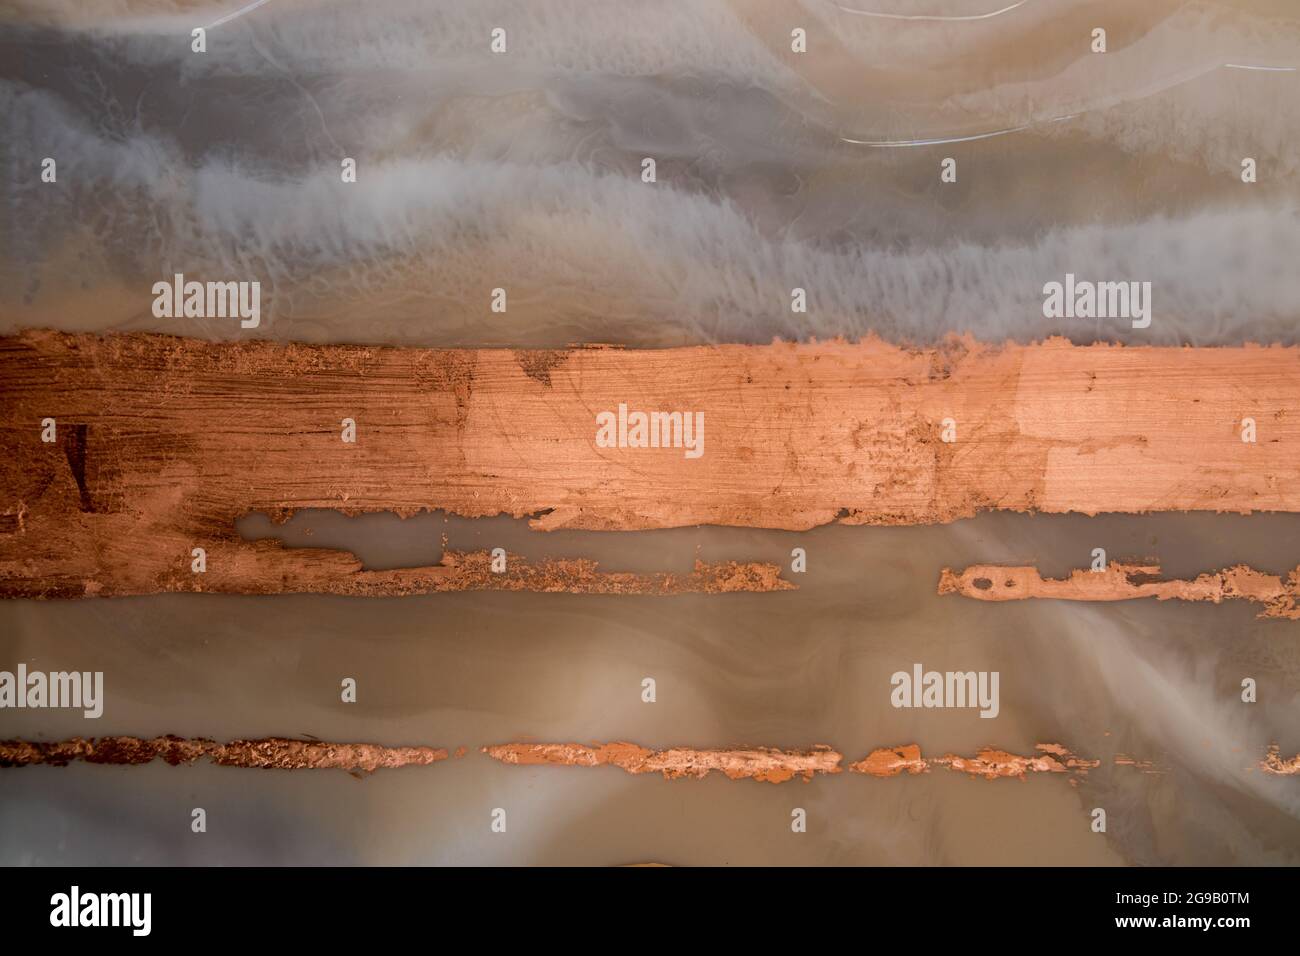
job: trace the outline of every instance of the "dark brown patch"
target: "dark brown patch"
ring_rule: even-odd
[[[1135,572],[1127,572],[1125,577],[1128,584],[1135,586],[1139,586],[1150,583],[1159,583],[1165,580],[1163,575],[1144,572]]]
[[[569,352],[565,350],[516,350],[513,355],[523,371],[531,378],[548,387],[551,387],[551,371],[561,364],[568,358]]]
[[[80,511],[85,512],[92,512],[91,498],[86,484],[85,473],[85,458],[88,427],[85,423],[74,425],[71,429],[64,428],[63,449],[79,491],[80,499]]]

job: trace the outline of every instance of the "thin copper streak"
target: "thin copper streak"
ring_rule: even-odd
[[[266,769],[337,769],[369,772],[379,769],[432,764],[449,758],[446,749],[421,746],[393,747],[371,744],[269,738],[221,743],[203,738],[106,736],[92,739],[78,737],[56,742],[0,741],[0,768],[40,764],[64,766],[73,761],[104,764],[137,765],[160,759],[171,765],[190,764],[205,758],[216,765]]]
[[[837,774],[843,756],[826,745],[816,745],[806,751],[765,748],[704,749],[678,748],[654,751],[624,741],[587,746],[573,743],[509,743],[484,747],[482,752],[505,763],[521,765],[545,764],[589,767],[610,764],[632,774],[660,772],[667,779],[686,777],[702,778],[717,770],[731,779],[752,779],[779,784],[798,775],[809,781],[816,773]]]
[[[512,552],[505,555],[505,571],[493,571],[494,556],[487,550],[464,551],[445,549],[438,565],[387,570],[363,570],[361,562],[348,552],[328,549],[288,548],[272,540],[209,547],[210,573],[171,576],[163,591],[203,593],[317,593],[364,597],[480,591],[659,596],[693,594],[767,593],[798,589],[797,585],[781,577],[781,566],[769,562],[707,561],[696,559],[690,572],[626,572],[602,570],[597,560],[582,558],[545,558],[533,561]],[[0,597],[64,597],[121,596],[154,593],[155,586],[89,586],[51,593],[43,586],[0,582]],[[257,577],[244,574],[243,562],[251,555],[282,560],[283,566],[308,573]]]
[[[447,749],[422,746],[402,747],[280,738],[218,742],[202,738],[182,738],[170,735],[151,738],[112,736],[89,739],[78,737],[56,742],[0,741],[0,768],[41,764],[64,766],[74,761],[135,766],[159,759],[174,766],[206,759],[218,765],[264,769],[338,769],[370,772],[378,769],[428,765],[448,759]],[[703,777],[716,770],[731,778],[780,783],[798,776],[809,781],[817,773],[840,774],[842,755],[824,744],[802,751],[761,747],[720,749],[672,748],[656,752],[624,741],[590,746],[568,743],[510,743],[483,747],[481,751],[504,763],[522,765],[598,766],[609,764],[633,774],[660,772],[667,778]],[[918,744],[879,748],[849,766],[850,772],[880,777],[925,773],[936,766],[988,779],[1025,776],[1030,773],[1070,774],[1072,783],[1100,765],[1101,761],[1079,758],[1060,744],[1036,744],[1036,753],[1026,757],[986,746],[972,758],[952,754],[925,759]],[[1300,775],[1300,755],[1284,758],[1275,744],[1257,766],[1266,773],[1285,776]],[[1117,754],[1112,763],[1158,773],[1152,762]],[[464,757],[467,748],[457,747],[454,757]]]
[[[1123,754],[1119,754],[1115,756],[1113,761],[1116,766],[1129,766],[1139,770],[1144,773],[1149,774],[1160,774],[1166,772],[1166,768],[1159,767],[1153,760],[1136,758]]]
[[[937,590],[940,595],[953,593],[980,600],[997,602],[1038,598],[1048,599],[1105,602],[1149,598],[1220,603],[1227,600],[1244,600],[1265,605],[1258,617],[1300,620],[1300,567],[1284,578],[1239,565],[1215,572],[1204,573],[1191,580],[1162,579],[1158,563],[1111,562],[1101,571],[1076,569],[1065,579],[1045,579],[1033,566],[974,565],[959,572],[943,568]]]
[[[983,748],[972,758],[949,754],[936,758],[924,758],[918,745],[910,744],[874,750],[865,758],[849,766],[850,772],[880,777],[925,773],[935,765],[987,779],[1006,777],[1024,778],[1030,773],[1069,774],[1071,783],[1100,766],[1102,761],[1080,758],[1059,744],[1036,744],[1037,754],[1023,757],[993,748]],[[1282,758],[1278,745],[1272,745],[1256,768],[1275,775],[1300,775],[1300,754],[1289,758]],[[1161,774],[1167,770],[1151,760],[1135,758],[1119,753],[1112,760],[1113,766],[1133,768],[1147,774]]]
[[[594,766],[611,765],[633,774],[659,772],[669,779],[684,777],[701,778],[716,770],[733,779],[750,779],[778,783],[800,776],[809,781],[816,773],[840,774],[842,755],[823,744],[805,751],[762,748],[706,749],[676,748],[654,751],[625,741],[604,744],[548,743],[509,743],[484,747],[482,751],[500,762],[517,765]],[[983,779],[1015,778],[1024,779],[1030,774],[1067,774],[1072,785],[1102,764],[1101,760],[1080,757],[1058,743],[1036,743],[1035,753],[1026,756],[991,747],[982,748],[972,757],[950,754],[926,759],[917,744],[879,748],[848,767],[849,772],[880,777],[927,773],[936,766]],[[1300,775],[1300,758],[1282,759],[1274,746],[1258,767],[1273,774]],[[1131,767],[1146,773],[1164,772],[1151,761],[1135,759],[1122,754],[1112,758],[1116,767]]]
[[[490,550],[461,551],[447,549],[437,566],[386,571],[357,571],[349,581],[314,582],[312,588],[361,595],[391,595],[461,591],[498,591],[659,596],[698,593],[708,594],[794,590],[798,586],[781,578],[781,568],[774,563],[725,561],[711,563],[696,559],[690,573],[662,572],[618,572],[601,570],[597,561],[589,559],[548,558],[532,561],[513,553],[506,554],[505,571],[492,571],[494,561]]]
[[[633,774],[659,772],[669,779],[688,776],[700,778],[717,769],[731,779],[749,778],[778,784],[799,775],[808,781],[817,773],[840,773],[841,754],[822,744],[805,751],[790,751],[767,748],[708,749],[672,748],[656,752],[625,741],[605,744],[584,745],[571,743],[513,743],[484,747],[484,753],[507,764],[528,765],[597,766],[609,764]],[[1058,744],[1039,744],[1035,756],[1025,757],[992,748],[983,749],[972,759],[951,754],[926,760],[917,745],[879,749],[849,767],[850,771],[880,777],[927,772],[934,765],[990,779],[1011,776],[1022,777],[1031,772],[1049,772],[1082,775],[1098,766],[1100,761],[1080,759]]]
[[[850,765],[850,772],[880,777],[888,777],[906,773],[913,774],[926,773],[934,766],[946,767],[951,770],[989,779],[1016,777],[1023,779],[1030,773],[1057,773],[1083,776],[1100,765],[1100,761],[1079,758],[1060,744],[1035,744],[1037,754],[1025,757],[990,747],[980,749],[974,758],[950,754],[934,758],[924,758],[919,745],[911,744],[874,750],[865,758]]]

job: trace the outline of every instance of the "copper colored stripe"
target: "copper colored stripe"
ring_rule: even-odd
[[[77,760],[93,763],[130,765],[149,763],[158,758],[174,766],[206,759],[217,765],[267,769],[340,769],[352,771],[370,771],[414,765],[426,765],[447,759],[446,749],[426,747],[388,747],[374,744],[340,743],[279,738],[234,741],[222,743],[200,738],[107,736],[91,739],[78,737],[56,742],[0,741],[0,767],[46,764],[62,766]]]
[[[703,749],[677,748],[654,751],[627,742],[587,745],[567,743],[553,744],[511,743],[484,747],[483,752],[505,763],[525,765],[545,764],[589,767],[607,764],[616,766],[631,774],[662,773],[665,778],[693,777],[701,778],[717,770],[731,779],[752,779],[774,783],[784,782],[798,775],[809,781],[816,773],[839,773],[842,754],[820,744],[806,751],[791,751],[768,748]]]
[[[995,748],[981,748],[973,758],[949,754],[934,758],[924,758],[918,745],[910,744],[897,747],[877,749],[861,760],[850,765],[849,771],[881,777],[895,776],[905,772],[911,774],[925,773],[935,766],[990,779],[1002,777],[1017,777],[1023,779],[1028,773],[1055,773],[1083,775],[1100,765],[1100,761],[1081,759],[1059,744],[1036,744],[1036,754],[1028,756],[1017,755]]]

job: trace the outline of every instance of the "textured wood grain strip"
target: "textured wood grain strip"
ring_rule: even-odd
[[[948,522],[987,509],[1095,512],[1300,510],[1300,348],[1077,348],[1064,341],[995,347],[957,339],[938,349],[904,349],[880,342],[724,346],[651,351],[598,348],[542,352],[407,349],[208,342],[149,335],[97,337],[35,332],[0,341],[0,426],[8,453],[0,459],[0,595],[53,596],[192,590],[190,549],[208,549],[208,583],[220,590],[334,590],[360,570],[351,555],[245,543],[234,530],[235,519],[257,509],[281,518],[303,507],[348,511],[441,509],[464,516],[532,516],[534,527],[626,530],[703,524],[804,529],[828,522],[898,524]],[[598,448],[594,416],[621,403],[635,409],[705,413],[705,454],[689,460],[679,448]],[[58,443],[42,444],[40,422],[58,419]],[[340,442],[341,419],[357,421],[357,443]],[[1257,421],[1258,443],[1240,441],[1240,421]],[[956,422],[957,442],[939,440],[945,417]]]

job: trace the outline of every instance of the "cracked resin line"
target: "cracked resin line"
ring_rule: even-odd
[[[483,752],[504,763],[522,765],[598,766],[610,764],[632,774],[661,772],[667,780],[682,777],[702,778],[717,770],[731,779],[752,779],[779,784],[798,775],[809,781],[816,773],[839,774],[842,755],[824,745],[817,745],[806,751],[790,751],[768,748],[696,749],[677,747],[656,752],[625,741],[587,746],[569,743],[512,743],[483,747]]]
[[[263,769],[336,769],[371,772],[380,769],[432,764],[449,758],[446,749],[426,747],[390,747],[372,744],[343,743],[277,738],[239,740],[223,743],[201,738],[107,736],[91,739],[78,737],[56,742],[0,741],[0,768],[41,764],[64,766],[73,761],[103,764],[136,765],[159,759],[174,766],[206,759],[217,765]]]
[[[1103,571],[1075,570],[1066,579],[1044,579],[1033,566],[974,565],[958,573],[944,567],[938,586],[939,595],[954,593],[984,601],[1008,601],[1038,598],[1079,601],[1120,601],[1147,598],[1162,600],[1206,601],[1218,604],[1226,600],[1244,600],[1265,605],[1258,618],[1299,619],[1300,567],[1284,579],[1240,564],[1221,571],[1202,574],[1191,580],[1163,580],[1157,563],[1130,563],[1111,561]]]

